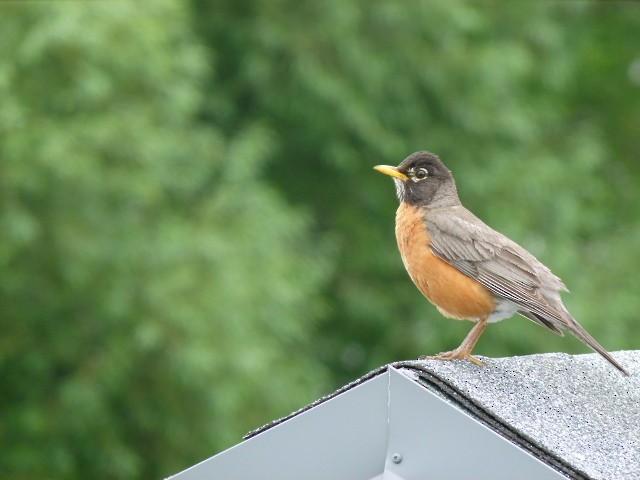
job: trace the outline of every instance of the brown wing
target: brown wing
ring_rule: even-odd
[[[497,296],[508,300],[520,307],[523,315],[557,333],[562,334],[558,326],[567,326],[567,321],[563,312],[549,303],[560,302],[558,291],[566,288],[555,275],[532,255],[509,239],[489,227],[463,207],[453,207],[459,209],[456,216],[438,214],[437,212],[430,213],[426,220],[433,253],[466,275],[476,280]],[[545,294],[552,297],[547,299]]]

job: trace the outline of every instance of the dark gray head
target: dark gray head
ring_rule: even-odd
[[[373,167],[382,173],[392,176],[396,185],[397,196],[400,202],[405,202],[412,205],[436,208],[452,206],[460,204],[453,176],[437,155],[426,151],[421,151],[411,154],[396,167],[381,165]]]

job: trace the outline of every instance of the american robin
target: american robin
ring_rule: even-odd
[[[418,289],[446,317],[469,320],[476,323],[460,346],[452,351],[425,358],[446,360],[467,359],[478,365],[484,364],[472,355],[472,350],[488,324],[508,318],[518,313],[560,335],[567,330],[593,349],[624,374],[629,374],[571,315],[562,303],[560,291],[567,290],[562,281],[525,249],[485,224],[461,204],[452,174],[435,153],[421,151],[410,155],[396,167],[384,165],[374,167],[377,171],[393,177],[400,205],[396,214],[396,238],[404,266]]]

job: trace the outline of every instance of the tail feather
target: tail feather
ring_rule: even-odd
[[[577,321],[567,313],[568,319],[565,325],[567,329],[579,339],[599,354],[612,365],[626,376],[629,376],[628,371],[619,363],[615,360],[613,356],[600,345]]]

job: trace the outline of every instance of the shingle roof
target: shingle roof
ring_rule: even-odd
[[[481,358],[487,363],[484,368],[465,361],[403,361],[379,368],[334,393],[315,402],[292,414],[249,433],[245,438],[249,438],[285,421],[383,373],[392,367],[466,412],[496,432],[571,478],[579,479],[640,480],[640,351],[626,351],[613,354],[631,373],[630,377],[623,376],[595,354],[573,356],[565,354],[549,354],[502,358]]]

